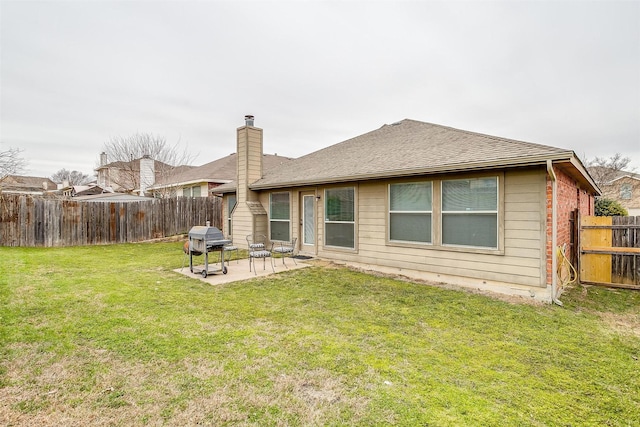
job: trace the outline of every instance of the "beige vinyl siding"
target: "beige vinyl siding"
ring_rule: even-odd
[[[546,172],[545,168],[539,168],[516,172],[512,172],[507,175],[509,179],[505,188],[505,255],[510,259],[523,259],[532,263],[537,262],[539,273],[537,286],[546,287]]]
[[[255,225],[254,223],[255,235],[264,235],[269,242],[269,233],[268,214],[266,215],[254,215]],[[265,192],[258,194],[258,200],[261,204],[267,213],[269,212],[269,193]]]
[[[257,200],[257,193],[252,191],[248,191],[247,186],[262,177],[262,130],[257,128],[245,127],[238,129],[237,133],[238,147],[238,201]]]
[[[387,190],[389,183],[403,181],[371,181],[357,185],[357,213],[356,222],[358,239],[357,252],[338,252],[320,245],[319,256],[345,261],[415,270],[444,275],[469,277],[475,279],[541,287],[545,286],[544,242],[545,238],[546,198],[545,170],[541,168],[506,172],[499,175],[499,186],[503,186],[500,192],[502,210],[500,227],[502,235],[499,239],[500,251],[469,248],[439,246],[439,223],[440,207],[435,207],[439,199],[434,198],[434,245],[398,245],[387,242],[387,223],[388,213]],[[435,187],[440,185],[439,180],[433,180]],[[415,181],[407,178],[406,182]]]
[[[252,183],[262,178],[262,159],[263,155],[262,142],[262,129],[250,128],[248,130],[248,157],[247,155],[248,163],[248,182]]]
[[[245,203],[238,202],[233,214],[233,222],[232,220],[234,244],[235,244],[246,249],[246,236],[252,233],[253,216],[249,210]]]
[[[247,152],[246,139],[244,133],[239,130],[238,133],[238,146],[237,167],[238,171],[237,188],[237,195],[238,201],[243,201],[247,200],[247,175],[246,177],[248,163],[246,158]]]

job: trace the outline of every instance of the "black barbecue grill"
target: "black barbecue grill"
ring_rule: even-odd
[[[231,240],[225,239],[223,234],[218,228],[209,226],[193,226],[188,234],[189,238],[189,259],[190,271],[193,273],[199,273],[206,278],[208,274],[212,274],[219,271],[226,275],[228,269],[224,264],[224,246],[231,243]],[[221,264],[220,268],[214,267],[209,270],[208,252],[220,252],[220,260]],[[193,268],[193,256],[199,256],[204,254],[204,269]]]

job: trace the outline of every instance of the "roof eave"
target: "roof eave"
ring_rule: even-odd
[[[596,183],[591,176],[586,168],[578,158],[574,155],[570,160],[572,164],[580,173],[584,178],[586,182],[596,194],[597,196],[601,196],[602,192]]]
[[[569,151],[545,156],[525,157],[521,157],[496,161],[450,164],[445,167],[427,168],[392,170],[379,173],[365,174],[305,180],[299,180],[286,182],[261,184],[259,183],[252,184],[248,187],[253,190],[263,190],[277,188],[327,184],[352,181],[360,181],[373,179],[388,178],[422,175],[432,175],[445,173],[466,172],[482,170],[545,165],[548,159],[554,162],[561,161],[572,161],[575,157],[574,152]]]
[[[148,189],[155,190],[165,188],[176,188],[181,187],[186,185],[190,185],[198,183],[211,183],[226,184],[233,181],[230,180],[212,179],[203,178],[205,179],[197,179],[188,181],[184,181],[176,183],[166,184],[155,184],[146,188]]]
[[[237,190],[236,186],[231,187],[230,185],[229,187],[221,189],[219,187],[215,187],[210,190],[210,193],[215,194],[220,194],[233,193],[237,192]]]

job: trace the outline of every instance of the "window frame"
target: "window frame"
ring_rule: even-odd
[[[291,241],[291,237],[292,233],[291,228],[291,219],[292,215],[291,210],[291,192],[287,191],[281,191],[277,192],[271,192],[269,195],[269,240],[274,241]],[[281,195],[286,193],[287,197],[288,206],[287,211],[288,217],[285,219],[279,218],[273,219],[273,195]],[[279,239],[273,238],[273,229],[272,222],[287,223],[287,239]]]
[[[461,248],[473,250],[488,251],[500,251],[502,247],[501,214],[504,211],[502,205],[502,182],[501,175],[491,175],[462,177],[451,179],[442,179],[440,182],[440,203],[439,222],[440,224],[439,237],[440,246],[448,248]],[[488,178],[494,178],[496,182],[496,201],[495,210],[452,210],[444,211],[444,187],[446,182],[461,181],[482,180]],[[446,215],[495,215],[495,225],[496,229],[495,240],[495,246],[482,246],[469,244],[447,243],[444,242],[444,219]]]
[[[632,185],[629,183],[622,183],[620,186],[620,199],[623,200],[631,200],[633,191],[632,190]]]
[[[433,181],[429,180],[430,181],[414,181],[392,182],[387,185],[387,225],[387,242],[395,244],[404,244],[426,246],[432,246],[434,242],[434,188]],[[392,186],[413,185],[421,185],[424,184],[428,184],[431,195],[431,210],[392,210]],[[407,214],[419,216],[420,215],[428,216],[429,220],[429,241],[413,240],[408,240],[394,239],[392,235],[392,218],[393,214]]]
[[[442,175],[425,176],[423,180],[415,177],[397,178],[388,181],[384,184],[387,192],[389,183],[400,183],[425,182],[430,181],[432,185],[432,244],[422,244],[417,242],[395,241],[389,240],[389,229],[390,225],[388,212],[390,207],[389,194],[385,194],[385,243],[387,247],[409,248],[430,251],[440,251],[476,254],[505,255],[505,171],[498,170],[488,172],[455,174],[455,177]],[[498,181],[498,227],[497,231],[498,235],[497,248],[455,245],[442,243],[442,181],[455,179],[490,178],[488,177],[497,177]]]
[[[353,252],[357,250],[357,243],[358,239],[357,232],[357,196],[356,185],[344,186],[325,188],[323,194],[324,201],[323,216],[323,246],[336,250],[341,250]],[[329,197],[328,193],[337,190],[351,190],[353,194],[352,203],[353,201],[352,209],[353,219],[350,221],[327,220],[328,216],[327,212]],[[327,239],[328,234],[327,229],[327,224],[350,224],[353,228],[353,246],[343,246],[328,244]]]
[[[227,205],[227,235],[232,238],[233,234],[233,225],[232,221],[233,213],[237,204],[237,194],[231,193],[226,197]],[[233,200],[233,205],[231,205],[231,200]]]

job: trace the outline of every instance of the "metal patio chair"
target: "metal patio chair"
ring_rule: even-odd
[[[285,260],[286,257],[290,257],[294,262],[297,266],[297,263],[294,257],[294,253],[296,248],[296,244],[297,238],[293,238],[290,242],[283,241],[279,242],[275,242],[272,252],[281,256],[284,265],[288,268],[286,265]]]
[[[263,269],[266,270],[266,258],[269,258],[273,272],[275,273],[275,269],[273,263],[272,252],[273,242],[268,250],[267,247],[267,240],[265,235],[247,235],[246,238],[248,246],[249,256],[249,266],[251,272],[251,266],[253,263],[253,269],[255,276],[257,273],[255,263],[255,258],[263,258]]]
[[[223,249],[225,253],[230,253],[228,258],[225,256],[226,261],[228,266],[230,261],[231,256],[231,252],[235,251],[236,253],[236,260],[238,264],[239,262],[239,250],[238,246],[234,245],[232,241],[232,243],[225,245]]]

